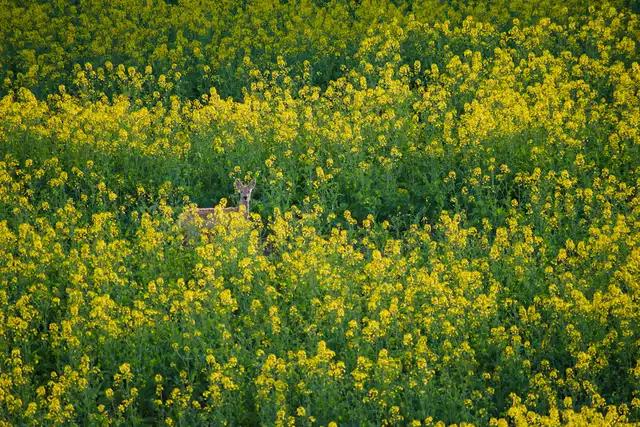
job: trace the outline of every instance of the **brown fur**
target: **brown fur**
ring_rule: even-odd
[[[248,185],[244,185],[239,179],[235,179],[235,188],[240,194],[240,206],[236,207],[228,207],[223,209],[223,213],[238,212],[244,211],[245,220],[248,219],[251,195],[256,183],[253,179]],[[198,208],[195,212],[203,221],[203,228],[212,228],[218,221],[218,215],[215,206],[211,208]],[[184,211],[180,218],[181,226],[194,225],[195,219],[192,212]]]

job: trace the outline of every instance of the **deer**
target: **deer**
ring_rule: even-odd
[[[187,226],[199,226],[198,216],[202,221],[202,228],[211,229],[220,221],[220,212],[225,216],[234,213],[239,213],[243,214],[245,220],[249,220],[249,210],[251,198],[251,194],[256,184],[255,178],[248,185],[244,185],[239,179],[235,179],[235,190],[240,193],[240,205],[235,207],[226,207],[220,210],[220,207],[204,208],[195,208],[195,210],[186,210],[180,215],[179,222],[184,229]]]

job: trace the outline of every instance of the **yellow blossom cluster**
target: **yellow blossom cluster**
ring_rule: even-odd
[[[417,426],[634,425],[640,421],[640,72],[638,15],[623,2],[593,6],[579,2],[478,2],[339,2],[121,1],[112,3],[87,1],[22,2],[0,10],[0,75],[3,79],[0,96],[0,425],[120,425]],[[195,207],[238,205],[232,186],[235,179],[257,181],[248,218],[232,214],[206,228],[183,226],[180,215]]]

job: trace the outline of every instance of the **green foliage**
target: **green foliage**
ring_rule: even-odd
[[[640,81],[638,17],[627,3],[496,1],[355,2],[99,1],[0,2],[0,310],[0,425],[438,425],[562,425],[621,424],[640,421],[640,287]],[[190,206],[236,205],[234,179],[257,181],[251,206],[252,221],[226,214],[207,230],[190,234],[181,214]]]

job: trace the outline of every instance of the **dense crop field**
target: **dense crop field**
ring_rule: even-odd
[[[635,1],[472,0],[376,1],[168,0],[0,0],[0,426],[20,425],[439,426],[618,425],[640,423],[640,9]],[[238,205],[233,180],[256,181],[249,221],[232,215],[209,230],[190,234],[179,220],[181,212],[197,206]]]

